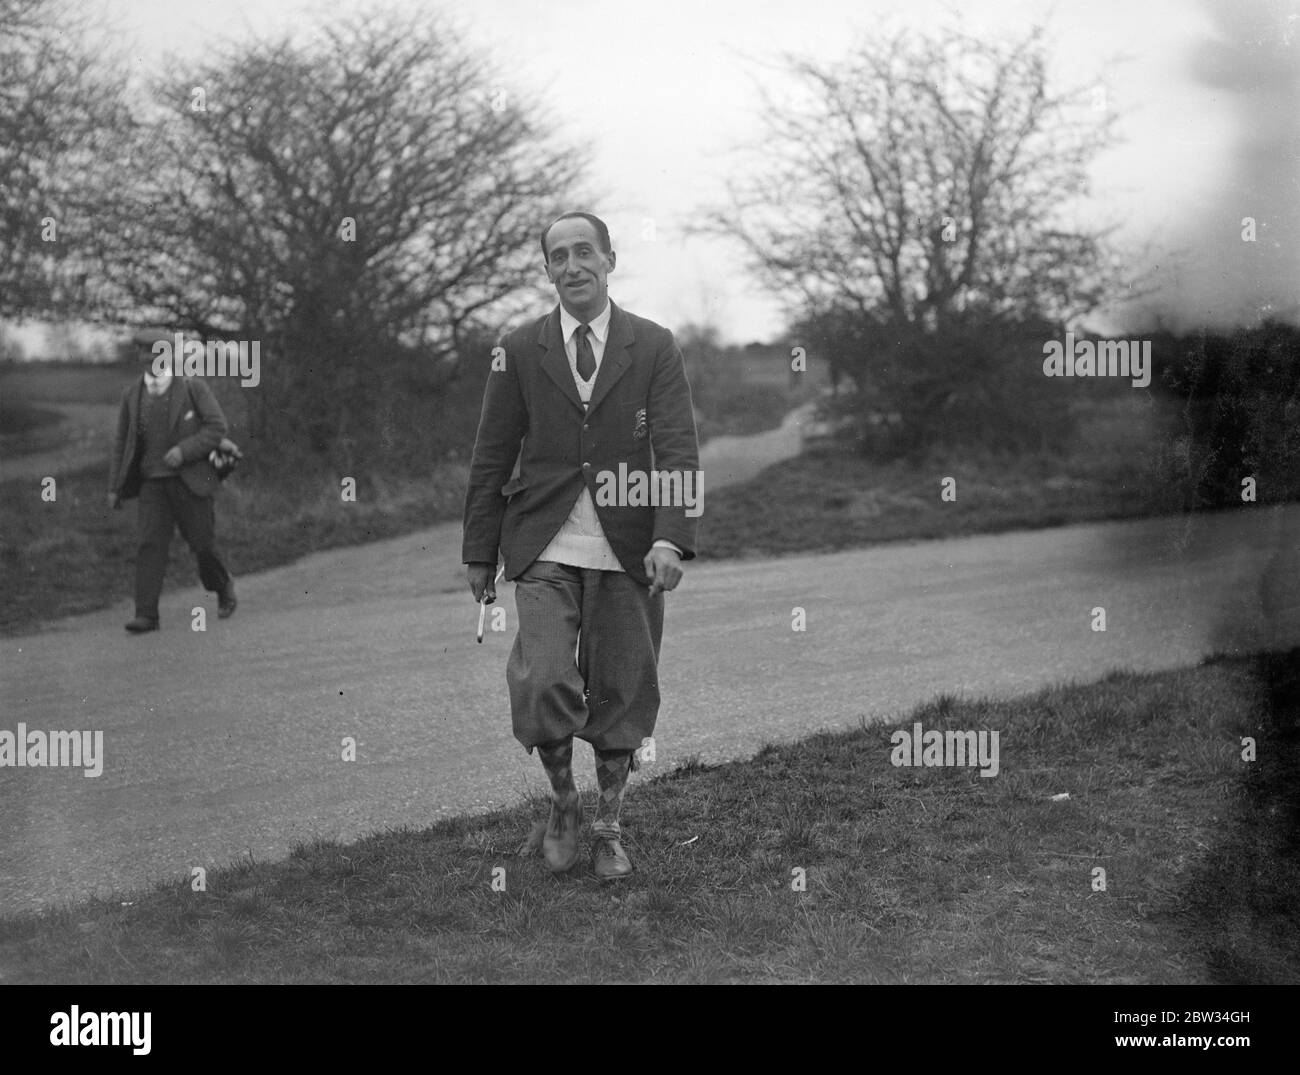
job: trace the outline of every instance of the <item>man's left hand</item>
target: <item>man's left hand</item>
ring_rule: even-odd
[[[651,581],[649,594],[653,597],[661,591],[671,591],[677,586],[683,574],[680,557],[674,550],[663,546],[652,547],[644,560],[644,567]]]
[[[164,463],[168,466],[174,469],[180,468],[183,462],[183,456],[179,446],[174,446],[166,452],[163,458]]]

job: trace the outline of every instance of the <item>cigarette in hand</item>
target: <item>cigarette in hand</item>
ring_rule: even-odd
[[[477,629],[477,641],[480,645],[483,640],[487,601],[487,590],[485,589],[483,596],[480,600],[480,612]],[[492,588],[495,589],[495,582],[500,582],[504,574],[504,563],[499,568]]]

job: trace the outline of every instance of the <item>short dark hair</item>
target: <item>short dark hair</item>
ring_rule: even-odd
[[[570,211],[562,214],[550,222],[543,230],[540,239],[545,260],[549,260],[549,253],[546,242],[547,235],[554,224],[566,219],[581,218],[592,224],[596,231],[602,250],[606,254],[611,253],[612,247],[609,229],[603,220],[593,214],[580,211]]]

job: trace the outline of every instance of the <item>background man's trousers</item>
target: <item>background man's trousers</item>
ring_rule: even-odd
[[[178,526],[184,539],[196,556],[201,581],[205,589],[223,595],[230,581],[230,575],[215,549],[215,515],[213,498],[200,496],[192,492],[179,476],[144,480],[141,485],[138,508],[138,546],[136,562],[136,616],[158,620],[158,608],[174,525]]]
[[[514,735],[528,749],[574,736],[590,742],[597,751],[633,751],[653,732],[660,702],[657,667],[663,624],[664,594],[651,597],[648,588],[631,580],[624,572],[588,569],[536,560],[516,580],[516,602],[520,628],[506,668]]]

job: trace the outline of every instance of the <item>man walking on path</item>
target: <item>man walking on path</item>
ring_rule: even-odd
[[[204,380],[175,375],[167,362],[158,363],[162,373],[156,372],[153,343],[170,339],[167,334],[145,332],[135,337],[142,374],[123,392],[109,478],[108,506],[118,510],[123,500],[139,496],[134,618],[124,626],[129,632],[137,634],[159,629],[159,603],[173,529],[177,526],[196,557],[203,587],[218,594],[218,616],[225,619],[233,613],[237,603],[232,579],[215,546],[215,516],[213,499],[220,480],[208,456],[221,442],[228,426],[222,410]]]
[[[606,224],[588,213],[565,213],[540,236],[547,275],[560,299],[554,311],[504,336],[486,386],[467,490],[462,557],[475,601],[492,602],[499,553],[506,578],[515,581],[519,629],[506,669],[514,734],[529,752],[536,747],[552,787],[552,804],[542,848],[548,867],[560,873],[576,863],[582,807],[571,769],[574,736],[592,743],[600,792],[592,828],[594,869],[601,880],[625,877],[633,868],[621,844],[620,804],[636,752],[653,733],[660,703],[658,668],[665,593],[682,578],[681,562],[695,557],[696,516],[680,492],[699,488],[698,441],[683,360],[670,331],[611,303],[606,279],[617,263]],[[655,481],[672,474],[678,496],[655,495]],[[641,474],[653,495],[626,495]]]

